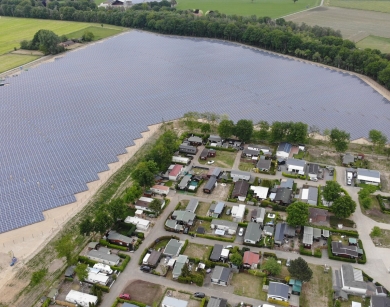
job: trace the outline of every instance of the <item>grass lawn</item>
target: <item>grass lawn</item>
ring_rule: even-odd
[[[381,247],[390,248],[390,230],[382,229],[381,228],[381,232],[380,236],[374,237],[370,236],[375,245],[379,244],[381,245]]]
[[[345,235],[343,239],[341,236],[342,235],[332,235],[331,237],[332,241],[341,241],[343,245],[349,245],[349,244],[348,240],[346,236]]]
[[[93,33],[94,35],[94,41],[98,40],[117,34],[121,32],[120,30],[116,29],[103,27],[99,26],[100,27],[95,26],[91,26],[84,29],[80,30],[67,34],[68,38],[74,39],[81,38],[85,31],[89,31]]]
[[[250,171],[255,167],[253,163],[247,162],[240,162],[239,166],[239,170],[244,171]]]
[[[157,250],[160,248],[164,248],[166,246],[170,239],[164,239],[160,241],[153,246],[154,249]]]
[[[203,245],[194,243],[189,243],[185,251],[185,255],[186,255],[193,258],[205,259],[205,258],[212,247],[212,246]]]
[[[198,216],[207,216],[207,213],[210,207],[210,203],[203,202],[199,202],[199,204],[196,210],[197,211],[195,211]]]
[[[237,154],[236,152],[218,151],[215,157],[209,159],[208,161],[214,160],[215,162],[209,167],[214,167],[231,168],[233,165]],[[201,159],[198,160],[200,164],[207,164],[207,160],[200,160]]]
[[[353,227],[354,223],[355,224],[353,220],[347,219],[338,218],[335,216],[330,216],[330,226],[333,228],[338,228],[338,224],[342,224],[346,227]]]
[[[375,11],[387,13],[390,13],[390,1],[384,1],[378,0],[380,1],[372,0],[325,0],[324,4],[326,5],[339,7],[363,10]]]
[[[357,47],[362,49],[369,48],[373,49],[377,49],[383,52],[384,53],[390,53],[390,38],[387,38],[371,35],[365,38],[357,43]],[[390,0],[388,3],[390,4]]]
[[[329,302],[332,301],[333,292],[332,283],[332,272],[324,273],[324,269],[323,266],[309,264],[309,266],[313,272],[313,277],[311,281],[304,284],[302,288],[302,292],[300,296],[300,307],[325,306],[329,306]]]
[[[99,24],[65,21],[51,20],[24,18],[20,18],[6,17],[2,16],[0,19],[0,55],[12,51],[15,47],[19,48],[21,40],[31,40],[36,32],[41,29],[50,29],[58,35],[67,34],[91,27],[100,27],[102,26]],[[120,31],[125,28],[116,26],[106,25],[103,27]]]
[[[263,277],[254,276],[249,274],[241,273],[234,274],[230,284],[234,286],[234,294],[237,295],[248,297],[260,300],[266,300],[266,293],[262,291]]]
[[[185,210],[189,202],[189,200],[182,200],[180,201],[181,205],[177,210]]]
[[[199,0],[178,0],[177,9],[200,9],[205,13],[210,10],[217,10],[222,13],[230,15],[236,14],[245,16],[256,15],[261,17],[264,16],[268,16],[274,18],[279,17],[303,10],[309,7],[319,6],[321,0],[300,0],[295,3],[291,0],[281,0],[277,1],[269,0]]]
[[[370,305],[370,298],[365,298],[365,299],[359,296],[355,296],[349,295],[348,298],[349,298],[348,301],[340,301],[341,303],[340,307],[348,307],[352,306],[352,301],[356,302],[361,303],[362,307],[369,307]]]
[[[379,204],[377,198],[373,195],[371,195],[371,207],[367,210],[362,206],[360,204],[362,213],[372,219],[378,222],[386,223],[390,224],[390,214],[387,214],[382,212]]]
[[[0,73],[25,64],[39,58],[39,56],[28,55],[8,54],[2,54],[4,55],[0,55]]]

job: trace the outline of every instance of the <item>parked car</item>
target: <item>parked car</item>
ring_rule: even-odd
[[[195,292],[194,295],[194,297],[200,298],[204,298],[205,297],[205,293],[199,292]]]
[[[144,265],[143,264],[140,268],[141,271],[146,272],[150,272],[151,271],[151,267]]]
[[[130,300],[131,298],[129,294],[121,294],[120,293],[119,298],[122,299]]]
[[[210,165],[212,164],[216,161],[213,160],[211,160],[206,163]]]
[[[286,264],[287,267],[289,267],[291,263],[291,259],[289,258],[288,257]]]
[[[244,228],[240,228],[239,231],[238,235],[241,236],[243,236],[244,232]]]
[[[227,208],[226,213],[226,215],[230,215],[231,213],[231,208]]]
[[[15,257],[13,257],[11,261],[10,266],[14,266],[17,261],[17,258]]]

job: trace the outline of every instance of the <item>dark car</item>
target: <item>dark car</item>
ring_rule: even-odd
[[[205,297],[205,293],[199,292],[195,292],[194,295],[194,297],[199,298],[204,298]]]
[[[140,267],[140,269],[141,271],[146,272],[150,272],[151,271],[151,267],[143,265]]]

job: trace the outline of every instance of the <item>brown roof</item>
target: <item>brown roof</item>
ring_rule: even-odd
[[[246,197],[247,193],[249,189],[249,184],[248,182],[243,180],[240,180],[235,183],[234,188],[232,194],[233,197],[242,196]]]
[[[246,264],[252,265],[253,264],[258,264],[260,259],[260,255],[257,253],[252,252],[250,251],[246,251],[245,253],[244,251],[243,263]]]
[[[310,207],[309,210],[309,219],[313,220],[312,221],[312,222],[325,221],[327,221],[326,220],[328,216],[328,211],[327,211],[323,209],[316,208]]]

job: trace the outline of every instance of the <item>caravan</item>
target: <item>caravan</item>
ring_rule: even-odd
[[[110,266],[100,263],[96,263],[93,267],[94,269],[98,269],[101,272],[106,274],[110,274],[109,275],[113,273],[113,271]]]

